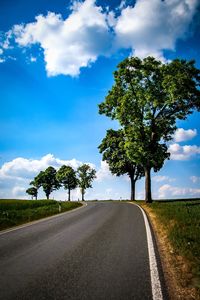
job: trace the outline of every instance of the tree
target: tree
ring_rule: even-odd
[[[75,189],[76,188],[78,184],[76,176],[76,173],[72,167],[70,166],[63,165],[57,172],[56,177],[59,183],[64,186],[64,188],[68,190],[68,201],[70,201],[70,194],[71,190]]]
[[[84,197],[85,191],[87,188],[91,188],[92,186],[92,182],[96,177],[96,170],[92,168],[87,164],[84,164],[79,167],[78,167],[77,171],[78,179],[78,183],[81,190],[82,200],[83,201],[84,201]]]
[[[38,190],[41,186],[41,184],[37,177],[35,177],[33,181],[30,182],[30,185],[34,185],[33,186],[36,190],[37,192],[35,197],[37,201]]]
[[[104,160],[108,163],[109,167],[110,170],[112,174],[117,174],[115,175],[119,176],[127,173],[130,178],[131,184],[131,200],[135,200],[135,184],[137,180],[144,176],[144,170],[142,166],[141,165],[137,165],[128,158],[125,147],[125,142],[126,142],[124,133],[122,129],[121,129],[117,131],[110,129],[107,132],[106,136],[102,141],[102,142],[99,147],[100,153],[103,153],[103,160]]]
[[[49,166],[45,171],[41,171],[34,179],[34,183],[35,182],[39,185],[37,186],[42,186],[48,200],[52,191],[57,189],[61,186],[60,185],[56,177],[56,171],[53,167]]]
[[[34,196],[35,197],[37,201],[37,197],[38,191],[35,187],[31,187],[27,189],[26,192],[28,194],[32,196],[32,200]]]
[[[114,74],[115,83],[109,92],[104,102],[99,105],[99,112],[113,119],[117,119],[124,130],[127,139],[125,145],[127,154],[131,161],[140,164],[144,167],[145,175],[145,198],[146,202],[152,202],[151,193],[151,177],[150,173],[152,168],[157,172],[162,166],[165,159],[169,157],[166,142],[171,139],[176,129],[176,119],[185,120],[190,113],[195,109],[200,110],[200,93],[199,89],[200,83],[200,71],[194,67],[194,61],[181,60],[177,59],[171,62],[164,64],[152,57],[148,57],[143,60],[136,57],[131,57],[126,59],[118,65],[118,69]]]

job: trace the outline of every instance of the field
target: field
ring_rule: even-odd
[[[67,211],[82,205],[81,203],[75,202],[58,202],[54,200],[14,200],[0,199],[0,230],[2,230],[10,227],[19,225],[28,222],[43,218],[49,216],[62,212]],[[59,212],[59,203],[61,204],[61,209]]]
[[[190,273],[190,279],[188,285],[195,287],[200,292],[200,199],[195,200],[183,201],[173,201],[155,202],[150,206],[150,210],[156,217],[161,225],[167,233],[168,239],[173,248],[173,254],[175,258],[183,257],[183,261],[189,266],[186,272]],[[144,208],[146,207],[148,213],[148,207],[144,204]]]

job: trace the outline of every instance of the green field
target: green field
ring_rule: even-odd
[[[156,202],[152,203],[151,207],[156,214],[160,222],[164,225],[167,230],[169,239],[174,249],[176,254],[184,257],[190,263],[191,271],[193,276],[192,285],[199,289],[200,289],[200,199],[192,200],[187,201],[172,201]]]
[[[49,216],[59,213],[59,202],[61,206],[61,212],[64,212],[73,209],[82,205],[81,203],[77,202],[60,202],[53,200],[16,200],[0,199],[0,230],[2,230],[10,227],[19,225],[28,222],[43,218]]]

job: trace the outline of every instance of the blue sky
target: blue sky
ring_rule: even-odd
[[[81,1],[48,1],[2,0],[0,4],[0,97],[1,101],[0,120],[0,198],[26,198],[25,191],[31,179],[41,170],[51,165],[57,168],[63,164],[70,164],[75,168],[83,162],[91,163],[97,169],[97,178],[94,183],[94,188],[88,191],[86,198],[91,199],[129,198],[129,181],[125,176],[118,178],[111,176],[107,165],[102,162],[97,148],[108,128],[117,128],[117,122],[111,121],[107,118],[98,114],[98,104],[102,102],[113,83],[113,72],[119,62],[129,55],[136,55],[142,58],[148,55],[153,55],[164,62],[177,57],[196,60],[196,66],[200,68],[199,50],[200,46],[200,24],[198,0],[175,0],[99,1],[89,0]],[[185,121],[177,123],[178,129],[173,140],[169,145],[171,160],[166,162],[162,170],[152,176],[153,198],[200,197],[200,172],[199,168],[200,148],[200,130],[199,113],[195,113]],[[144,190],[144,180],[137,183],[137,197],[142,199]],[[52,197],[66,199],[65,191],[53,192]],[[78,190],[73,193],[74,200],[80,195]]]

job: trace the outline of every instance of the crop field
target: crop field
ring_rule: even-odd
[[[174,249],[176,254],[185,257],[186,260],[190,262],[191,271],[193,275],[193,283],[196,288],[200,290],[200,199],[193,201],[192,199],[188,201],[162,202],[154,202],[151,206],[152,210],[157,216],[160,222],[164,225],[167,230],[169,239]]]
[[[0,230],[2,230],[10,227],[15,226],[42,218],[56,214],[60,212],[64,212],[83,205],[78,202],[60,202],[53,200],[16,200],[0,199]],[[59,211],[59,204],[60,203],[61,208]]]

